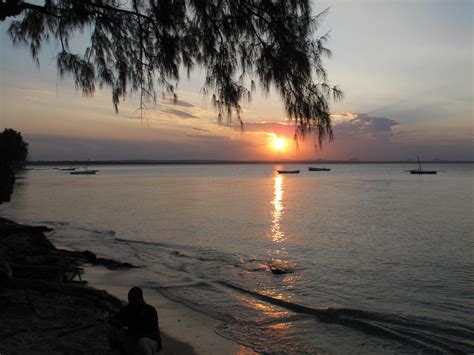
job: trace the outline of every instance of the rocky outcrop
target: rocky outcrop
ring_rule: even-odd
[[[110,313],[118,310],[122,305],[121,301],[105,292],[87,287],[81,277],[83,264],[101,265],[113,269],[135,267],[130,264],[98,257],[90,251],[78,252],[58,249],[44,236],[50,229],[43,226],[36,227],[18,224],[6,219],[0,218],[0,317],[2,325],[0,329],[0,353],[11,354],[62,354],[66,353],[83,354],[110,354],[109,346],[105,337]]]
[[[0,218],[0,275],[3,280],[7,280],[13,278],[42,280],[56,282],[81,282],[82,265],[87,264],[104,266],[110,269],[131,268],[136,267],[131,264],[98,257],[90,251],[69,251],[56,248],[47,238],[44,233],[52,230],[44,226],[28,226],[15,223],[6,219]]]

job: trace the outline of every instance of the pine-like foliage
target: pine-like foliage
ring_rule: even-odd
[[[0,163],[15,168],[23,166],[27,158],[28,154],[28,143],[25,142],[20,132],[18,132],[12,129],[5,129],[0,135]]]
[[[273,87],[281,97],[288,117],[294,120],[300,133],[314,132],[320,143],[327,136],[332,137],[331,122],[328,103],[331,98],[340,99],[343,95],[338,88],[330,85],[321,59],[331,53],[325,46],[327,36],[316,37],[316,32],[324,12],[313,17],[309,0],[91,0],[45,0],[42,6],[17,0],[8,0],[0,2],[0,21],[10,16],[17,17],[11,24],[9,33],[14,43],[28,44],[35,61],[42,45],[53,38],[61,45],[57,58],[57,65],[60,76],[72,75],[78,88],[86,95],[92,95],[98,86],[111,86],[113,103],[117,111],[120,100],[129,92],[138,92],[142,109],[148,99],[156,100],[157,91],[173,95],[182,67],[190,73],[195,67],[200,67],[205,74],[204,93],[211,96],[221,120],[224,115],[230,120],[234,112],[240,121],[242,101],[250,100],[257,83],[266,93]],[[81,32],[90,34],[90,42],[83,54],[71,53],[69,39]]]

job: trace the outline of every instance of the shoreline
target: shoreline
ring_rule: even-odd
[[[139,270],[130,264],[97,257],[90,251],[77,252],[56,248],[48,239],[44,233],[50,231],[48,227],[23,225],[0,217],[0,316],[2,323],[0,330],[0,353],[11,354],[33,353],[44,354],[74,353],[95,354],[111,354],[106,337],[106,331],[110,314],[117,311],[124,303],[128,290],[132,285],[120,287],[108,285],[106,281],[113,274],[116,278],[130,270]],[[172,301],[144,287],[146,301],[157,308],[163,342],[163,348],[160,354],[238,354],[249,354],[253,351],[215,333],[213,328],[218,321]],[[84,281],[82,276],[86,276],[89,281]]]
[[[217,334],[214,329],[216,325],[219,321],[207,315],[192,309],[178,302],[168,299],[157,291],[145,285],[139,287],[142,287],[146,301],[157,309],[161,332],[167,334],[172,334],[176,341],[185,343],[191,346],[197,354],[257,354],[253,350],[229,339],[223,337]],[[124,275],[119,275],[116,271],[107,269],[101,266],[86,268],[85,273],[91,287],[101,289],[122,299],[126,298],[129,286],[117,285],[114,281],[118,279],[128,278]],[[139,272],[139,269],[126,271],[132,273]]]

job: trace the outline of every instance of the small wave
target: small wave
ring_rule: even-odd
[[[223,322],[215,325],[215,332],[220,335],[226,338],[231,339],[251,348],[258,353],[267,354],[316,354],[320,353],[319,349],[316,349],[300,341],[295,341],[295,335],[283,329],[268,327],[264,327],[260,324],[250,323]]]
[[[253,258],[251,259],[240,259],[240,266],[244,267],[246,271],[251,272],[255,272],[266,271],[271,272],[276,275],[280,275],[285,274],[292,273],[298,269],[297,264],[291,261],[283,259],[274,259],[266,260]]]
[[[185,258],[199,262],[206,263],[219,263],[222,265],[226,264],[231,265],[237,265],[238,263],[239,257],[235,254],[218,251],[210,249],[204,249],[193,246],[187,246],[175,244],[158,242],[153,241],[133,240],[115,237],[115,241],[119,243],[135,244],[147,246],[154,246],[165,250],[168,255],[180,258]]]
[[[76,227],[76,229],[81,230],[92,233],[101,235],[114,236],[116,235],[116,232],[112,230],[103,230],[91,228],[83,227]]]
[[[36,223],[43,224],[44,224],[52,226],[63,226],[70,225],[70,223],[66,221],[52,221],[46,220],[44,221],[39,221]]]
[[[158,290],[166,290],[184,288],[189,288],[191,287],[197,289],[212,289],[213,285],[208,282],[199,281],[197,282],[189,278],[189,282],[187,283],[183,283],[178,285],[158,286],[155,285],[154,288]]]
[[[116,241],[120,243],[140,244],[143,245],[149,245],[161,247],[172,247],[172,245],[170,244],[163,243],[157,242],[153,242],[137,240],[133,240],[121,238],[116,237],[115,240]]]
[[[219,281],[219,283],[225,286],[286,309],[296,312],[314,316],[321,322],[338,324],[349,327],[379,336],[391,338],[429,351],[435,353],[442,353],[447,352],[457,354],[463,354],[474,351],[474,343],[469,339],[474,339],[474,333],[468,329],[459,327],[449,327],[439,324],[432,320],[423,320],[405,318],[394,315],[351,309],[336,309],[332,308],[320,309],[308,307],[303,305],[268,296],[225,281]]]
[[[76,230],[85,231],[89,233],[98,234],[102,235],[115,236],[116,232],[112,230],[104,230],[93,228],[86,227],[82,226],[75,226],[71,223],[67,221],[59,221],[46,220],[42,221],[39,221],[35,223],[44,224],[50,226],[54,228],[63,229],[65,226],[68,229]]]
[[[172,285],[159,285],[155,282],[149,285],[150,288],[155,290],[165,297],[173,301],[183,305],[198,312],[202,313],[221,321],[228,322],[235,322],[239,320],[239,316],[233,312],[229,312],[229,308],[234,307],[227,303],[227,299],[220,297],[216,297],[216,295],[223,295],[219,286],[212,282],[208,282],[191,279],[180,279],[178,284]]]

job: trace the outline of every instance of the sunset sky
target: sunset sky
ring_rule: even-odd
[[[185,159],[234,159],[238,160],[317,159],[402,160],[416,158],[417,153],[424,159],[473,160],[473,0],[346,0],[314,1],[314,11],[332,7],[322,24],[319,35],[332,30],[328,46],[333,52],[333,58],[324,60],[330,80],[344,91],[345,100],[331,106],[336,140],[324,144],[323,150],[315,151],[312,138],[302,142],[297,152],[292,141],[294,126],[286,120],[279,97],[273,93],[268,97],[256,95],[252,103],[244,105],[243,119],[245,123],[244,133],[231,125],[217,125],[216,114],[210,102],[199,93],[203,82],[202,72],[196,71],[188,81],[185,74],[178,88],[179,101],[175,104],[168,100],[159,101],[142,120],[135,111],[138,105],[134,96],[121,104],[119,114],[115,115],[109,90],[98,91],[93,98],[83,98],[70,80],[59,80],[55,65],[56,43],[45,45],[40,57],[40,69],[35,66],[26,47],[13,47],[6,33],[9,21],[0,24],[0,128],[13,128],[22,132],[30,144],[30,160]]]

